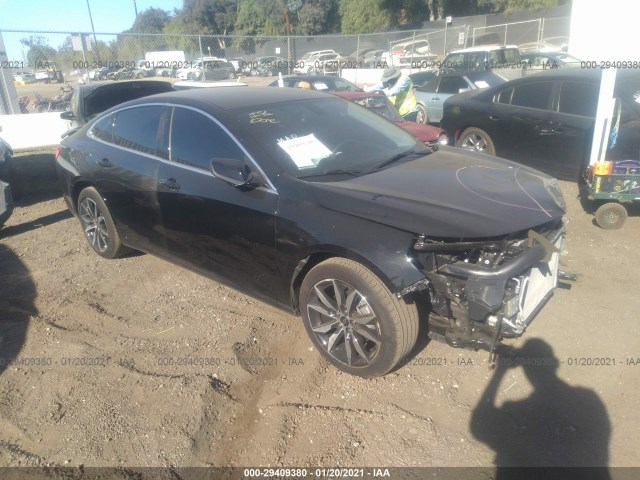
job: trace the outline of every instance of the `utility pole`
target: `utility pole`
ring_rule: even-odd
[[[133,0],[134,8],[135,12],[135,16],[137,20],[138,15],[138,11],[137,7],[136,0]]]
[[[100,64],[101,62],[99,52],[96,35],[90,7],[89,0],[87,0],[87,4],[90,20],[94,41],[94,54],[98,63]]]

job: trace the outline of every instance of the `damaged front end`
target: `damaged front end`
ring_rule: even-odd
[[[538,312],[552,295],[557,285],[559,261],[559,254],[563,247],[565,229],[561,218],[535,228],[499,238],[458,241],[430,238],[424,235],[418,235],[411,250],[412,259],[425,275],[425,280],[398,293],[400,297],[414,290],[426,290],[431,304],[429,336],[433,339],[444,341],[454,347],[484,348],[492,350],[498,339],[520,337]]]

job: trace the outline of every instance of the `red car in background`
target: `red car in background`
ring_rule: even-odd
[[[391,121],[411,134],[419,140],[428,145],[447,145],[448,139],[446,132],[440,128],[405,120],[397,111],[393,105],[384,94],[378,93],[356,92],[332,92],[333,94],[344,98],[375,112]]]

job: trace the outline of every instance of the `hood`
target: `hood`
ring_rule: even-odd
[[[501,236],[535,227],[561,217],[564,212],[557,202],[561,202],[561,194],[555,179],[535,170],[499,158],[467,152],[451,147],[443,147],[436,152],[413,160],[400,162],[378,172],[339,182],[310,183],[319,204],[330,209],[414,233],[432,237],[476,239]]]
[[[422,142],[436,142],[440,134],[445,133],[442,129],[428,125],[420,124],[420,123],[403,120],[394,122],[397,125],[415,137]]]

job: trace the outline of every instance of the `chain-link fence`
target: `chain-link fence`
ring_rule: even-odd
[[[0,30],[0,41],[4,40],[4,48],[0,48],[2,96],[0,113],[17,113],[17,96],[11,80],[19,87],[24,84],[129,79],[155,76],[174,77],[183,80],[213,80],[257,76],[268,77],[281,74],[324,74],[341,75],[345,69],[357,69],[355,75],[368,81],[376,75],[370,69],[383,69],[393,65],[412,71],[434,67],[449,51],[482,44],[516,44],[524,51],[555,46],[562,48],[568,44],[570,17],[540,19],[489,26],[476,26],[487,22],[487,17],[466,17],[453,27],[434,22],[440,28],[355,35],[291,36],[228,36],[169,34],[104,33]]]

